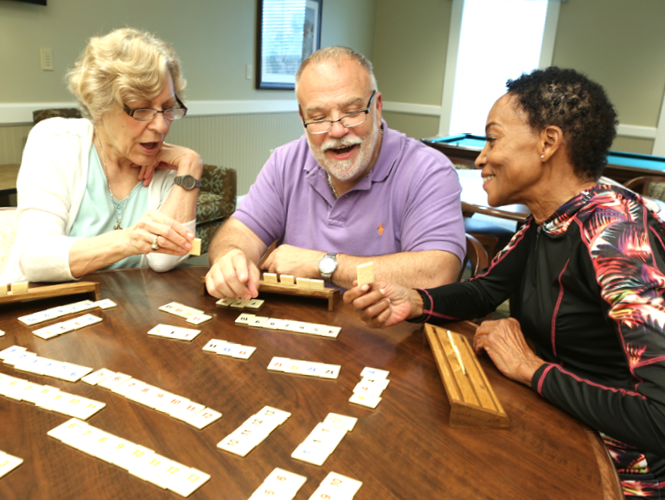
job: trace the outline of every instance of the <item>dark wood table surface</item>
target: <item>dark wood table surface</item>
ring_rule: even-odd
[[[82,299],[81,295],[0,306],[0,328],[7,334],[0,338],[0,348],[18,344],[39,355],[93,367],[119,371],[222,412],[223,418],[201,430],[94,385],[67,382],[17,371],[7,364],[0,364],[0,372],[105,402],[107,406],[88,420],[91,425],[154,450],[168,458],[210,474],[212,478],[189,498],[246,500],[276,466],[309,478],[295,498],[307,500],[330,470],[364,482],[355,499],[586,499],[617,498],[616,478],[598,438],[588,427],[549,404],[532,390],[504,378],[485,356],[480,360],[495,391],[512,422],[509,430],[458,429],[448,426],[450,408],[429,346],[419,325],[404,324],[384,330],[368,330],[346,305],[327,312],[326,301],[268,294],[259,315],[342,326],[338,339],[328,339],[234,325],[239,310],[217,308],[213,297],[199,295],[199,284],[206,267],[184,267],[161,275],[145,269],[100,272],[83,279],[101,282],[102,297],[117,301],[118,308],[94,311],[104,322],[49,340],[42,340],[17,321],[16,317]],[[0,450],[25,459],[23,464],[0,480],[0,499],[24,499],[172,499],[180,496],[134,477],[124,470],[90,456],[45,435],[48,431],[69,418],[0,396]],[[289,458],[292,452],[330,411],[357,417],[359,421],[321,468]],[[292,412],[292,416],[244,458],[220,451],[215,444],[266,405]],[[172,300],[203,310],[214,318],[200,326],[202,333],[190,343],[148,336],[146,332],[158,323],[192,327],[182,319],[157,310]],[[390,371],[390,382],[377,409],[367,409],[347,402],[365,365]],[[266,371],[273,355],[342,365],[338,380],[326,380]],[[201,351],[203,346],[213,338],[259,347],[247,362]],[[459,322],[453,329],[472,333],[473,325]]]
[[[462,189],[461,196],[462,208],[463,212],[472,213],[478,213],[519,222],[524,221],[530,213],[529,209],[525,205],[519,204],[515,204],[498,207],[491,207],[488,202],[487,194],[483,187],[480,169],[456,169]]]

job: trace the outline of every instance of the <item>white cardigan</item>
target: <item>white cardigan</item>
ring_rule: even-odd
[[[7,266],[0,276],[0,285],[25,280],[36,282],[74,281],[69,266],[69,255],[71,247],[78,238],[68,236],[79,210],[86,188],[90,152],[94,130],[91,122],[86,119],[52,118],[39,123],[31,130],[25,147],[17,181],[18,203],[17,217],[18,231]],[[176,172],[172,170],[157,170],[148,189],[148,209],[158,210],[167,199],[173,186]],[[168,271],[186,259],[187,255],[181,257],[157,253],[142,255],[141,266],[148,265],[157,272]],[[195,220],[183,224],[190,231],[195,232]]]

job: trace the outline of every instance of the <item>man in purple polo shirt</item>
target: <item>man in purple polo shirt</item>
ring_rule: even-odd
[[[387,127],[382,118],[382,96],[378,91],[370,62],[360,54],[344,47],[331,47],[317,51],[303,62],[296,76],[296,94],[305,133],[300,139],[275,150],[236,212],[216,234],[209,248],[210,271],[207,276],[207,289],[213,296],[250,298],[258,296],[259,260],[270,244],[277,239],[280,244],[263,262],[261,270],[300,277],[324,279],[342,288],[350,289],[356,276],[356,265],[373,261],[375,278],[412,287],[433,287],[455,281],[465,250],[465,239],[459,194],[461,189],[453,166],[443,154]]]

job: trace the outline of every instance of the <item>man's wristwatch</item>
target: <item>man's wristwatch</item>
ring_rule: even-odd
[[[199,188],[201,181],[196,179],[194,176],[188,174],[183,176],[175,176],[174,183],[182,187],[187,190],[191,190],[195,188]]]
[[[319,260],[318,266],[320,273],[321,278],[325,281],[329,283],[332,281],[332,275],[337,268],[338,264],[336,258],[336,253],[327,253]]]

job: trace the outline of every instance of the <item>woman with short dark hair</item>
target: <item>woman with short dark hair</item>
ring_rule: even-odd
[[[527,204],[532,214],[507,245],[493,260],[487,270],[473,279],[430,290],[410,290],[383,282],[351,289],[343,298],[354,305],[365,322],[374,327],[387,327],[403,320],[437,322],[483,317],[511,297],[511,319],[482,322],[473,340],[476,351],[485,351],[503,374],[534,389],[545,398],[600,431],[614,461],[626,496],[660,497],[659,490],[665,486],[665,267],[665,226],[638,195],[619,186],[598,184],[615,131],[616,114],[602,87],[577,72],[553,67],[508,82],[508,92],[493,105],[486,124],[487,143],[475,162],[481,170],[490,205]],[[536,347],[534,352],[525,339]]]

